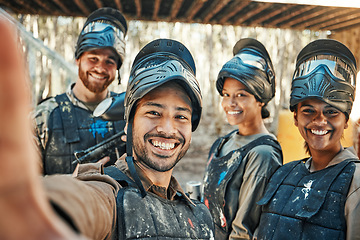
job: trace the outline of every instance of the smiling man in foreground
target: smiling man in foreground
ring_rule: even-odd
[[[165,39],[155,40],[144,47],[137,56],[133,64],[125,100],[127,127],[127,159],[116,166],[104,168],[101,163],[84,164],[79,167],[75,177],[68,175],[54,175],[43,177],[44,188],[37,175],[36,166],[37,159],[31,139],[30,123],[25,120],[29,112],[29,93],[25,87],[27,83],[24,71],[18,71],[24,67],[18,46],[13,42],[15,33],[0,18],[0,29],[2,36],[0,47],[0,63],[8,62],[11,66],[0,67],[0,109],[9,113],[0,117],[0,157],[2,164],[0,171],[0,239],[80,239],[85,237],[91,239],[213,239],[213,228],[211,216],[206,206],[197,201],[188,198],[172,175],[173,168],[186,152],[190,144],[191,134],[198,126],[201,114],[201,95],[198,83],[195,78],[195,66],[192,56],[185,46],[176,41]],[[10,104],[4,102],[13,99]]]

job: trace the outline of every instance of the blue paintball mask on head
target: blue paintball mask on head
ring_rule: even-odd
[[[355,74],[354,69],[350,65],[340,58],[336,56],[332,55],[316,55],[302,62],[296,69],[294,74],[294,78],[307,75],[314,71],[318,66],[322,66],[327,68],[327,69],[333,77],[339,79],[340,81],[344,81],[349,82],[350,85],[355,86]]]
[[[195,63],[191,53],[183,44],[177,41],[169,39],[158,39],[149,43],[142,49],[136,57],[132,66],[126,92],[125,101],[125,117],[128,121],[134,113],[136,106],[136,102],[152,90],[169,81],[173,81],[182,86],[191,99],[193,112],[192,115],[192,129],[194,132],[200,121],[202,109],[202,98],[199,84],[196,79],[196,72]]]
[[[219,94],[222,95],[223,86],[226,78],[233,78],[245,85],[249,93],[255,96],[257,100],[266,104],[274,97],[275,91],[275,75],[270,57],[266,49],[257,39],[246,38],[238,41],[233,50],[234,56],[232,59],[225,63],[219,73],[216,85]]]
[[[78,59],[83,52],[90,51],[95,49],[104,48],[108,47],[112,49],[118,57],[117,67],[118,71],[121,66],[124,59],[125,53],[125,38],[127,31],[127,25],[126,21],[124,17],[118,10],[111,8],[100,8],[92,13],[88,18],[79,36],[77,43],[75,54],[75,58]]]
[[[131,69],[124,102],[125,108],[125,116],[127,123],[127,156],[125,160],[128,164],[131,175],[140,189],[142,196],[146,196],[146,192],[136,172],[133,161],[133,152],[132,147],[133,135],[132,133],[134,117],[138,101],[151,91],[167,83],[172,82],[182,87],[189,97],[192,105],[192,132],[197,128],[201,117],[202,107],[202,98],[199,84],[196,79],[196,69],[194,60],[189,50],[181,43],[177,41],[169,39],[158,39],[149,43],[141,49],[135,59]]]
[[[317,40],[309,44],[299,53],[292,83],[290,103],[290,109],[293,111],[298,103],[310,98],[317,98],[337,108],[349,117],[355,96],[356,68],[356,62],[354,57],[348,48],[340,42],[329,39]]]

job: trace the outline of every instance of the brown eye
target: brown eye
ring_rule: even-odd
[[[110,60],[106,62],[108,63],[106,64],[111,65],[115,65],[115,62],[111,60]]]
[[[185,120],[188,119],[186,116],[182,115],[177,115],[176,118],[181,120]]]
[[[302,109],[301,112],[305,114],[311,114],[315,112],[313,109],[309,108],[304,108],[306,109]]]
[[[149,111],[148,114],[156,116],[159,116],[160,114],[158,112],[154,111]]]
[[[324,114],[324,115],[331,116],[335,116],[339,114],[339,111],[335,109],[329,109],[325,111]]]

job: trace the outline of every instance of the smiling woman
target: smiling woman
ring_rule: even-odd
[[[354,99],[356,63],[353,55],[347,47],[341,43],[334,40],[325,39],[311,42],[298,55],[295,72],[292,82],[292,89],[290,101],[290,107],[294,114],[295,124],[306,143],[307,149],[311,157],[286,164],[274,173],[268,185],[264,196],[259,202],[263,209],[257,235],[258,239],[357,239],[360,235],[360,231],[357,225],[360,220],[360,162],[352,148],[344,148],[341,144],[341,138],[344,131],[348,126],[349,117]],[[312,71],[305,71],[299,74],[299,68],[305,64],[310,64],[315,66]],[[333,73],[334,69],[343,69],[347,68],[346,72]],[[321,60],[324,55],[329,59],[334,59],[331,63]],[[316,59],[320,60],[317,64]]]
[[[314,170],[320,170],[328,166],[329,158],[332,159],[342,148],[340,141],[344,131],[348,127],[346,115],[334,107],[320,100],[310,98],[298,104],[294,114],[295,124],[298,128],[300,133],[305,140],[308,151],[316,161],[313,161],[312,166]]]
[[[263,119],[269,117],[269,113],[265,106],[275,95],[275,75],[270,57],[264,46],[255,39],[240,39],[233,48],[234,57],[223,65],[216,82],[217,89],[222,98],[221,104],[226,115],[229,124],[238,126],[238,129],[217,140],[210,150],[204,181],[204,201],[212,214],[216,226],[215,239],[251,239],[260,218],[260,207],[255,204],[261,197],[267,182],[271,175],[282,163],[282,153],[281,148],[274,135],[270,134],[264,124]]]

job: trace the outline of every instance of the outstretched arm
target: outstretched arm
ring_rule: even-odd
[[[0,172],[0,239],[80,239],[53,211],[47,199],[39,177],[38,160],[32,137],[31,124],[29,116],[31,108],[29,85],[25,63],[19,42],[15,26],[2,16],[0,16],[0,110],[0,159],[1,163]]]

